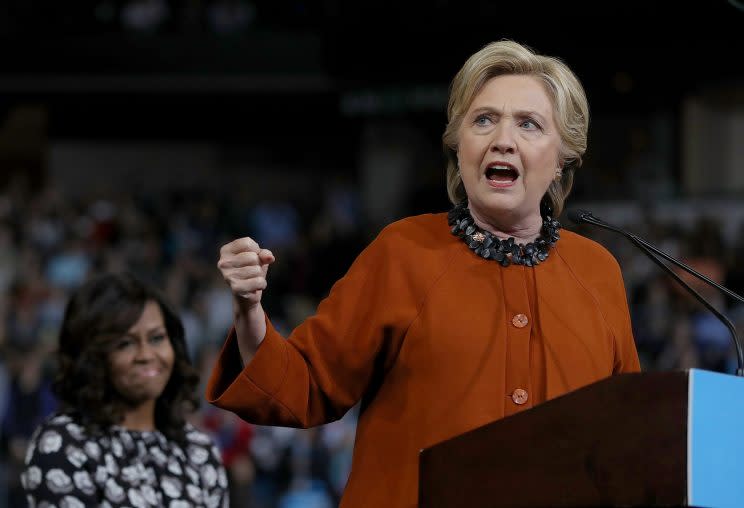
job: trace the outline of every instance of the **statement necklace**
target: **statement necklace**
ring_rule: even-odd
[[[525,244],[516,244],[514,237],[502,240],[491,233],[482,229],[476,224],[467,207],[467,202],[462,202],[448,212],[448,222],[451,227],[452,234],[460,238],[477,255],[483,258],[496,261],[505,267],[514,264],[533,267],[548,258],[550,248],[560,239],[559,231],[561,224],[549,215],[544,215],[540,236],[532,242]]]

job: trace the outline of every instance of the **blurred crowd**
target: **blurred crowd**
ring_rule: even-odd
[[[579,232],[600,242],[614,254],[621,266],[628,296],[635,338],[643,370],[666,370],[701,368],[719,372],[734,373],[738,364],[730,329],[622,235],[595,228],[589,229],[582,225]],[[704,209],[691,203],[686,208],[688,213],[678,213],[675,219],[660,220],[652,208],[645,209],[638,220],[621,225],[715,282],[724,286],[740,295],[744,294],[744,267],[739,261],[744,253],[744,222],[734,225],[725,223],[733,219],[707,213]],[[695,290],[717,310],[729,318],[738,336],[744,336],[744,304],[725,295],[717,289],[667,262],[678,276]],[[606,211],[603,217],[616,224],[611,211]],[[726,236],[723,231],[736,231]]]
[[[28,438],[36,425],[57,407],[49,386],[54,375],[53,352],[68,293],[93,273],[126,269],[159,286],[182,317],[191,356],[205,381],[232,321],[231,294],[215,266],[220,246],[235,238],[250,235],[277,255],[263,303],[276,327],[286,335],[309,314],[381,226],[365,221],[357,190],[349,183],[331,184],[321,193],[248,203],[227,191],[222,195],[196,191],[145,195],[70,196],[52,188],[32,189],[20,178],[0,189],[0,410],[3,478],[0,505],[23,506],[18,475]],[[338,422],[310,430],[257,427],[204,403],[192,422],[216,437],[230,476],[233,506],[266,508],[335,507],[349,471],[357,412],[356,408]],[[690,297],[680,291],[669,278],[623,238],[594,230],[579,231],[606,245],[618,259],[624,273],[639,352],[645,370],[665,370],[697,367],[732,373],[736,361],[728,329]],[[650,211],[640,222],[626,226],[740,294],[744,292],[744,266],[736,261],[744,256],[744,228],[729,240],[722,235],[721,223],[699,214],[694,222],[658,221]],[[740,330],[744,327],[744,306],[727,301],[721,294],[688,278],[718,308],[728,314]]]
[[[249,206],[233,196],[217,196],[196,192],[133,196],[126,194],[73,198],[53,189],[32,190],[19,178],[0,191],[0,407],[3,483],[0,487],[0,506],[24,506],[18,475],[27,442],[34,428],[57,407],[50,388],[54,373],[53,352],[68,293],[93,273],[128,269],[158,286],[181,315],[192,360],[200,368],[203,386],[232,321],[232,296],[216,267],[220,246],[235,238],[250,235],[274,252],[278,260],[271,273],[272,286],[263,299],[274,324],[286,334],[315,308],[317,302],[366,243],[355,192],[342,184],[332,186],[323,194],[282,202],[266,201]],[[203,403],[192,422],[215,436],[230,476],[234,506],[257,507],[335,507],[348,475],[356,418],[355,410],[340,421],[314,430],[253,427],[230,414]]]

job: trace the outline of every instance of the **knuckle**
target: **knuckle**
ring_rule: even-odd
[[[238,240],[241,250],[255,250],[258,246],[257,244],[252,238],[248,237],[244,237]]]

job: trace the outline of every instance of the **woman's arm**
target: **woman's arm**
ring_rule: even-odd
[[[338,419],[362,397],[377,369],[387,369],[399,349],[406,331],[417,315],[422,301],[422,287],[432,282],[428,278],[412,274],[412,263],[425,264],[419,250],[406,243],[406,232],[389,225],[356,260],[344,277],[335,284],[327,298],[321,302],[315,315],[298,326],[286,341],[265,318],[266,333],[248,365],[240,364],[243,351],[235,330],[230,335],[220,355],[210,378],[206,395],[209,402],[234,412],[250,423],[302,427],[317,425]]]

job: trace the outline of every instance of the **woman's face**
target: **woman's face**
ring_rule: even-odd
[[[137,322],[133,324],[126,334],[113,342],[113,348],[108,357],[112,383],[120,395],[131,404],[136,405],[155,400],[161,395],[169,380],[173,369],[175,354],[166,329],[162,312],[158,304],[151,300],[146,303],[142,313]]]
[[[458,155],[461,177],[468,197],[469,205],[474,214],[497,223],[507,220],[517,223],[530,219],[539,219],[539,203],[558,171],[561,140],[554,119],[554,108],[540,81],[533,76],[505,75],[490,79],[474,99],[463,119],[459,132]]]

